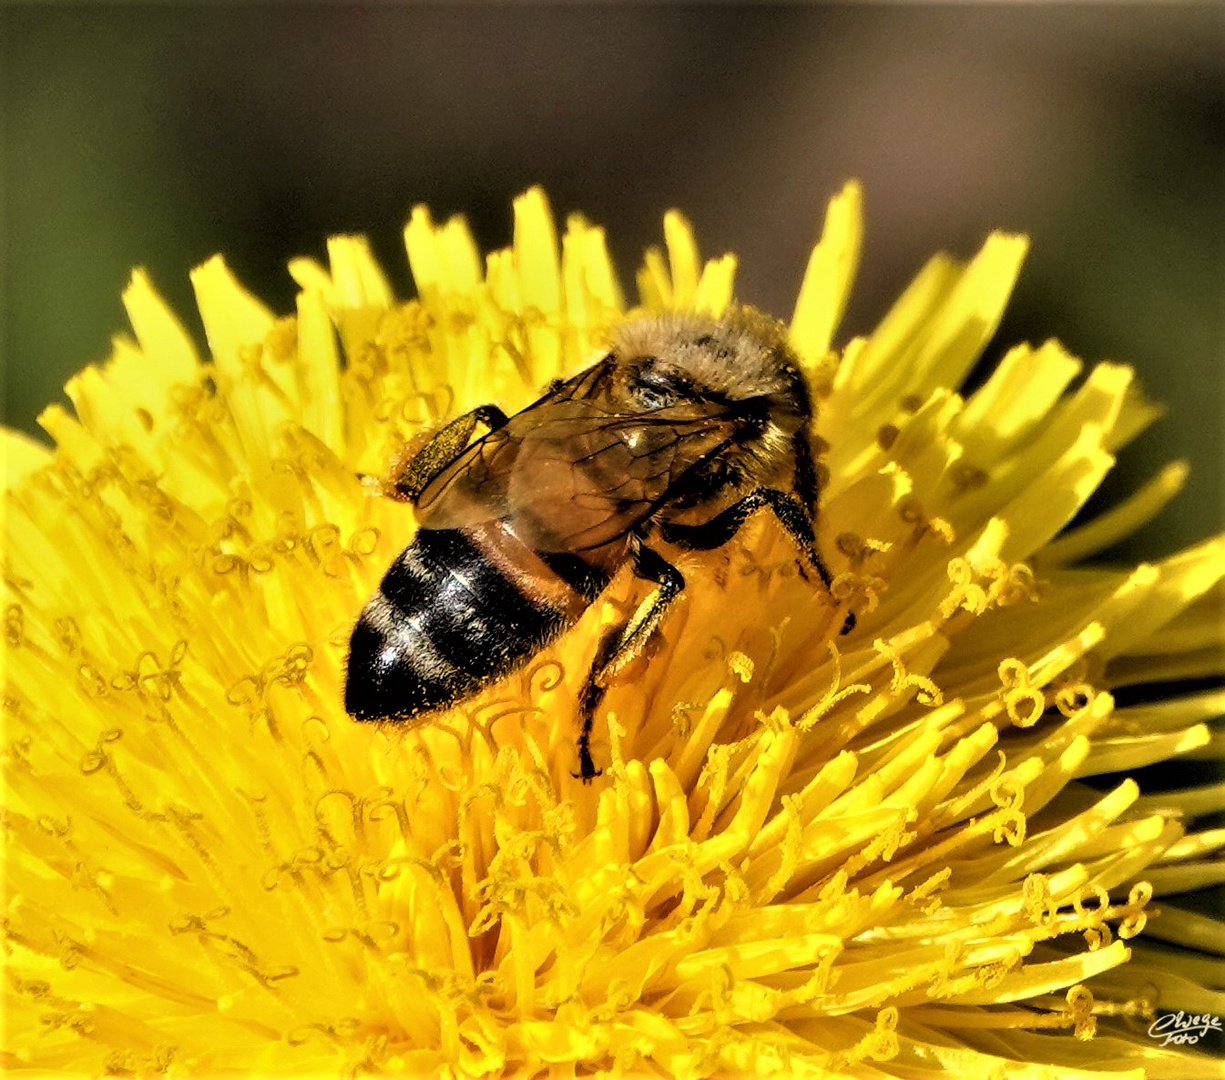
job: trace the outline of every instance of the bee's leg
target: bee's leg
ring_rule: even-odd
[[[639,655],[672,603],[684,588],[685,582],[679,571],[654,551],[638,543],[633,554],[634,571],[637,576],[656,583],[659,587],[645,600],[627,623],[610,629],[600,641],[580,697],[582,728],[578,743],[581,779],[588,783],[598,774],[589,750],[595,711],[608,687],[625,666]]]
[[[815,569],[827,590],[832,586],[832,577],[816,550],[814,533],[810,517],[796,495],[769,488],[758,488],[708,521],[693,525],[668,522],[662,524],[660,534],[665,541],[690,550],[709,550],[726,544],[740,529],[751,514],[762,508],[769,508],[789,536]]]
[[[639,607],[622,631],[616,649],[598,671],[595,682],[605,688],[614,680],[624,667],[639,655],[675,599],[685,587],[685,580],[679,571],[655,551],[639,543],[633,552],[633,567],[636,575],[660,586]]]
[[[464,414],[442,427],[419,449],[410,449],[408,454],[393,467],[392,475],[386,486],[387,495],[402,501],[415,502],[429,482],[458,456],[467,446],[477,423],[483,423],[492,431],[504,426],[508,420],[506,414],[495,405],[485,405]]]
[[[595,712],[607,688],[598,682],[598,673],[616,651],[623,627],[612,627],[600,640],[590,669],[579,696],[579,702],[582,727],[578,742],[580,772],[571,774],[585,783],[589,783],[602,772],[595,768],[590,749],[590,742]]]
[[[665,541],[690,550],[709,550],[726,544],[739,530],[751,514],[761,508],[769,508],[787,533],[815,569],[827,590],[832,588],[832,576],[817,552],[811,520],[798,496],[770,488],[759,488],[706,522],[694,525],[664,522],[659,533]],[[854,628],[856,621],[854,614],[849,612],[840,633],[847,634]]]
[[[794,489],[806,509],[810,520],[815,513],[818,495],[818,484],[816,467],[813,457],[811,444],[806,431],[800,429],[793,438],[793,449],[795,461]]]

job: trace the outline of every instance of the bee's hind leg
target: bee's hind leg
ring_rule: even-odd
[[[670,606],[686,585],[679,571],[656,552],[637,542],[633,554],[634,574],[659,586],[640,606],[628,622],[611,628],[601,638],[579,699],[582,727],[578,742],[580,772],[575,775],[587,783],[599,775],[590,752],[590,743],[595,711],[609,686],[623,669],[641,653]]]
[[[410,442],[404,455],[392,468],[392,474],[385,487],[387,495],[401,501],[415,502],[429,482],[466,449],[477,423],[482,423],[492,431],[504,426],[508,421],[506,414],[495,405],[483,405],[449,422],[431,436],[419,450]]]
[[[614,627],[601,638],[579,697],[579,702],[582,727],[578,742],[580,772],[571,774],[588,784],[603,771],[595,768],[591,753],[590,744],[595,712],[606,691],[606,686],[599,684],[598,674],[614,653],[620,639],[622,628]]]

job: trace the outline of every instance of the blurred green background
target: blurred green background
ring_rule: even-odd
[[[309,6],[269,4],[249,6],[8,6],[0,13],[3,81],[3,421],[26,430],[74,369],[107,356],[111,334],[126,327],[119,295],[133,265],[144,265],[197,334],[186,271],[217,250],[277,310],[291,310],[294,288],[283,267],[293,254],[322,255],[325,236],[340,231],[367,232],[403,294],[411,290],[399,232],[413,204],[428,201],[438,217],[464,210],[483,245],[508,242],[511,197],[535,181],[545,184],[558,213],[579,210],[606,226],[626,285],[643,247],[659,238],[662,211],[676,204],[692,218],[708,253],[740,253],[739,295],[786,317],[827,197],[852,175],[865,182],[869,234],[846,331],[867,330],[921,262],[938,247],[968,255],[994,226],[1029,232],[1035,246],[992,357],[1013,341],[1057,336],[1083,358],[1128,360],[1171,413],[1129,450],[1098,502],[1113,500],[1173,457],[1191,457],[1196,469],[1186,490],[1165,514],[1114,554],[1160,556],[1222,525],[1223,226],[1225,35],[1221,5],[973,7]]]

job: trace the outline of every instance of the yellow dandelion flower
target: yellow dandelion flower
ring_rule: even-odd
[[[296,260],[297,313],[276,318],[214,258],[192,274],[210,353],[204,358],[140,271],[124,295],[135,335],[67,384],[75,415],[55,405],[41,415],[55,452],[9,433],[4,540],[5,1069],[21,1076],[407,1076],[1184,1077],[1225,1075],[1218,1061],[1148,1034],[1169,1011],[1221,1016],[1219,924],[1168,896],[1221,882],[1225,830],[1197,828],[1197,819],[1225,808],[1221,784],[1144,792],[1127,773],[1172,756],[1219,757],[1222,691],[1168,688],[1221,672],[1221,539],[1131,570],[1078,564],[1153,514],[1179,487],[1185,468],[1171,464],[1131,499],[1090,523],[1068,526],[1125,443],[1158,414],[1118,363],[1087,371],[1056,342],[1012,348],[978,390],[957,390],[993,334],[1026,248],[1022,237],[993,234],[973,259],[933,258],[872,334],[832,347],[861,246],[860,192],[851,184],[833,201],[799,293],[789,335],[816,397],[823,466],[817,542],[833,574],[832,597],[859,620],[844,636],[827,593],[799,577],[791,541],[766,519],[692,564],[689,589],[662,626],[648,662],[607,691],[593,735],[604,773],[588,786],[575,777],[578,694],[599,631],[642,592],[624,573],[573,630],[518,674],[422,726],[355,724],[342,708],[346,642],[356,614],[413,532],[413,511],[369,485],[406,441],[485,401],[519,410],[555,377],[581,369],[627,309],[600,230],[573,216],[560,239],[540,190],[516,201],[513,247],[481,259],[462,219],[437,226],[418,208],[404,233],[418,298],[397,301],[362,239],[331,240],[327,266]],[[702,261],[687,222],[672,213],[636,280],[645,308],[723,312],[732,301],[734,258]]]

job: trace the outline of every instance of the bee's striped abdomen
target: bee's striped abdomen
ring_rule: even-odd
[[[386,573],[379,589],[363,611],[351,638],[345,694],[347,711],[359,720],[399,719],[448,706],[472,695],[489,681],[508,674],[574,622],[607,578],[600,575],[591,580],[576,578],[572,585],[525,547],[499,522],[475,529],[422,530]],[[516,566],[530,559],[535,564],[519,573]]]

